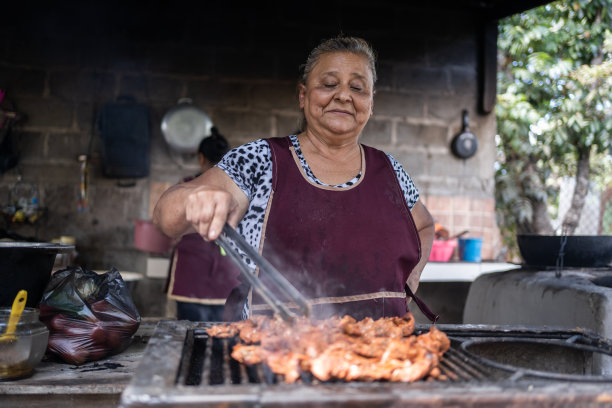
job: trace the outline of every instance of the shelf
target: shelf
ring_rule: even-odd
[[[521,265],[511,263],[495,262],[482,262],[478,263],[470,262],[429,262],[424,269],[420,280],[423,282],[472,282],[479,276],[483,274],[495,272],[501,272],[516,269],[520,269]]]

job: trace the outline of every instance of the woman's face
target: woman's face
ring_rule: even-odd
[[[373,106],[373,78],[366,56],[345,52],[323,54],[314,66],[308,77],[307,83],[299,86],[299,97],[300,107],[304,112],[308,130],[327,134],[353,136],[358,136],[372,114]]]

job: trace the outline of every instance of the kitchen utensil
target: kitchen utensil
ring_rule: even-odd
[[[270,263],[245,241],[243,237],[228,224],[226,223],[221,234],[217,240],[220,245],[230,256],[240,269],[242,273],[253,287],[262,297],[269,306],[286,321],[291,322],[295,319],[295,314],[265,286],[262,282],[256,275],[252,273],[249,267],[244,261],[241,255],[231,244],[230,240],[256,264],[259,268],[261,273],[265,273],[278,288],[292,301],[296,304],[301,313],[307,316],[310,315],[310,306],[308,302],[299,291],[278,272]]]
[[[23,290],[20,290],[14,300],[8,322],[6,332],[0,336],[0,343],[8,342],[16,340],[18,338],[14,334],[18,323],[20,319],[26,303],[27,297],[27,291]]]
[[[452,240],[457,239],[461,237],[469,232],[469,230],[465,230],[459,233],[449,237],[447,240]]]
[[[162,119],[161,129],[165,139],[169,146],[175,151],[182,153],[196,153],[200,142],[204,137],[210,134],[213,123],[209,116],[201,109],[193,105],[191,99],[187,98],[183,98],[178,101],[178,104],[167,112]]]
[[[478,141],[475,135],[470,132],[468,121],[468,114],[467,110],[463,110],[462,129],[461,133],[454,137],[451,143],[451,149],[453,154],[457,157],[462,159],[466,159],[474,155],[478,147]]]

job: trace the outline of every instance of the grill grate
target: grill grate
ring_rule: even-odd
[[[125,408],[152,407],[278,407],[292,405],[299,407],[312,406],[316,407],[407,406],[442,406],[471,407],[477,402],[484,406],[568,406],[597,406],[603,395],[609,401],[608,383],[592,381],[593,376],[581,382],[525,375],[526,370],[518,369],[513,372],[489,365],[464,347],[471,341],[488,339],[527,338],[545,342],[550,340],[582,343],[592,348],[612,353],[612,346],[608,340],[580,329],[561,329],[474,325],[438,325],[451,338],[451,348],[442,358],[439,367],[448,380],[419,381],[411,383],[369,382],[320,382],[309,375],[303,375],[298,384],[286,384],[263,364],[258,366],[244,366],[229,357],[236,340],[209,338],[204,330],[213,323],[197,323],[182,321],[162,321],[158,325],[131,381],[122,394],[120,406]],[[429,330],[429,326],[417,324],[416,333]]]
[[[187,337],[190,344],[191,353],[184,353],[181,364],[183,368],[177,382],[186,386],[238,384],[255,384],[264,383],[269,385],[284,383],[282,376],[275,374],[264,364],[246,366],[233,359],[230,354],[237,342],[235,338],[230,339],[210,338],[203,328],[188,331]],[[460,348],[460,341],[453,340],[450,348],[441,360],[439,367],[442,375],[446,377],[446,381],[455,382],[478,381],[484,381],[491,378],[492,371],[472,358]],[[299,381],[306,384],[318,384],[321,382],[308,373],[302,373]]]

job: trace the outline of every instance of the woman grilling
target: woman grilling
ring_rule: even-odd
[[[177,236],[194,231],[211,242],[218,237],[226,221],[233,226],[312,302],[313,315],[318,318],[348,314],[358,319],[364,317],[403,316],[407,311],[407,295],[415,299],[423,312],[432,320],[438,318],[413,295],[432,246],[434,231],[433,219],[419,198],[417,189],[400,164],[389,155],[359,143],[359,136],[372,114],[376,76],[374,52],[364,40],[352,37],[337,37],[321,43],[308,56],[298,86],[299,106],[303,114],[300,132],[291,136],[257,140],[232,150],[212,169],[192,181],[171,187],[163,194],[154,211],[154,221],[168,236]],[[253,313],[270,311],[262,299],[244,284],[234,290],[226,303],[225,319],[247,318]]]
[[[218,247],[212,242],[205,242],[200,235],[194,232],[183,235],[174,248],[172,256],[167,286],[168,298],[176,300],[177,310],[177,318],[181,320],[202,321],[222,321],[225,300],[232,288],[239,284],[238,277],[240,272],[230,259],[221,255]],[[210,135],[201,140],[198,150],[198,159],[201,171],[200,175],[206,172],[219,162],[228,150],[230,146],[224,136],[220,134],[217,128],[213,127]],[[192,176],[183,179],[183,183],[193,180]]]

